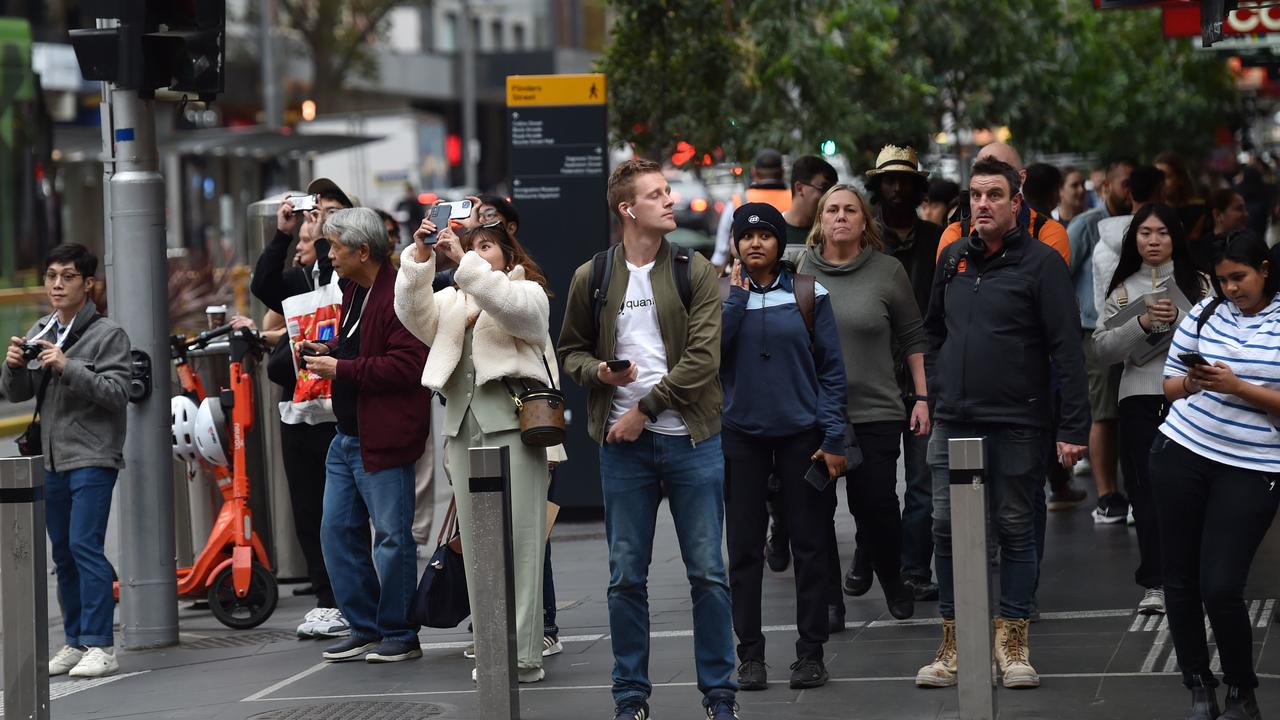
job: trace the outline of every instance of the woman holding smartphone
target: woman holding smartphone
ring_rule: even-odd
[[[913,593],[901,580],[900,569],[902,537],[900,507],[896,491],[896,468],[904,422],[919,436],[929,435],[930,423],[924,367],[925,338],[920,311],[903,264],[883,252],[884,245],[865,199],[854,187],[839,184],[830,188],[819,202],[817,219],[798,263],[798,271],[813,274],[830,293],[845,367],[848,416],[862,452],[863,463],[847,475],[848,503],[857,523],[857,550],[844,584],[844,593],[857,597],[870,589],[872,568],[880,581],[891,615],[901,620],[914,615]],[[837,604],[839,624],[843,624],[843,604],[839,595],[840,569],[834,527],[830,528],[832,601]],[[914,389],[909,414],[905,411],[895,372],[897,358],[905,357]]]
[[[1269,263],[1267,246],[1247,229],[1214,240],[1212,283],[1217,296],[1200,301],[1177,326],[1165,367],[1164,392],[1172,407],[1151,449],[1150,462],[1163,548],[1163,573],[1168,619],[1185,685],[1193,692],[1192,720],[1255,720],[1261,717],[1254,692],[1259,682],[1253,666],[1252,626],[1243,596],[1250,565],[1280,505],[1280,331],[1280,273]],[[1218,684],[1210,665],[1203,614],[1207,614],[1214,635],[1228,693],[1220,716],[1214,690]]]
[[[403,250],[395,291],[395,310],[405,327],[430,348],[421,383],[445,398],[445,468],[454,487],[464,556],[469,567],[484,559],[466,556],[475,546],[470,492],[457,492],[469,476],[469,446],[506,446],[510,448],[511,490],[510,496],[515,583],[518,678],[523,684],[543,680],[543,569],[549,460],[563,460],[562,451],[523,444],[511,386],[557,386],[558,371],[548,334],[549,310],[547,280],[521,245],[500,225],[468,229],[460,240],[447,227],[440,231],[426,218],[414,235],[414,243]],[[446,256],[458,263],[453,286],[432,292],[437,255]],[[478,597],[471,572],[467,575],[470,598]]]
[[[734,262],[728,295],[724,302],[720,376],[724,391],[722,440],[726,471],[725,510],[734,628],[739,640],[739,684],[742,691],[766,690],[765,641],[761,628],[761,595],[770,475],[779,478],[791,532],[790,543],[795,562],[796,618],[799,635],[790,686],[797,689],[819,687],[828,681],[822,650],[827,639],[828,533],[836,504],[834,479],[845,473],[845,375],[829,293],[811,277],[798,277],[781,259],[786,225],[781,213],[767,203],[748,203],[735,210],[731,232],[740,260]]]
[[[1124,363],[1119,389],[1119,428],[1122,469],[1138,532],[1140,561],[1134,579],[1145,591],[1137,609],[1143,614],[1164,614],[1165,598],[1162,579],[1158,519],[1155,511],[1149,466],[1150,449],[1169,406],[1163,391],[1163,366],[1178,321],[1205,293],[1204,283],[1190,256],[1184,230],[1175,210],[1166,206],[1151,204],[1138,211],[1123,239],[1117,268],[1108,286],[1105,305],[1093,337],[1099,361],[1107,365]],[[1112,320],[1132,305],[1157,297],[1161,299],[1146,304],[1146,310],[1121,323]]]

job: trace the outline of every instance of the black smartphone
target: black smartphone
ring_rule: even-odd
[[[1178,353],[1178,358],[1185,364],[1189,366],[1210,366],[1211,364],[1202,355],[1197,352],[1184,352],[1182,353]]]
[[[428,213],[427,218],[436,225],[436,231],[424,238],[423,243],[427,245],[433,245],[438,241],[438,237],[441,230],[448,226],[452,209],[452,205],[440,203],[432,207]]]
[[[814,461],[804,477],[806,481],[819,491],[823,491],[833,480],[828,473],[827,466],[825,460],[820,459]]]
[[[629,360],[614,360],[605,362],[609,372],[621,372],[626,370],[630,367],[631,363]]]

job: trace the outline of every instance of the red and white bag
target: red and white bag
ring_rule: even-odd
[[[289,424],[305,423],[314,424],[333,421],[331,402],[332,394],[332,382],[316,375],[303,367],[300,361],[300,350],[304,342],[326,343],[335,339],[339,333],[342,307],[342,293],[335,274],[333,281],[312,291],[287,298],[282,303],[296,378],[295,390],[291,401],[281,402],[280,409],[282,419]]]

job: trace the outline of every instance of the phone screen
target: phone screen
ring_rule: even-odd
[[[1197,352],[1190,352],[1188,353],[1179,353],[1178,356],[1183,363],[1189,366],[1209,366],[1210,364],[1204,357]]]
[[[821,459],[814,461],[809,469],[806,473],[804,479],[816,489],[820,491],[824,490],[832,482],[832,478],[828,474],[826,462]]]

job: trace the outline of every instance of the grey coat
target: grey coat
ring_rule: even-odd
[[[76,315],[71,333],[81,335],[68,351],[65,372],[54,374],[49,383],[41,410],[42,446],[46,470],[60,472],[89,467],[104,467],[122,469],[131,360],[131,343],[124,330],[107,318],[100,318],[81,333],[80,329],[97,312],[92,300]],[[0,361],[0,389],[11,402],[21,402],[31,399],[39,388],[43,370],[15,369]],[[38,320],[27,333],[28,338],[43,329],[54,315],[50,314]]]

